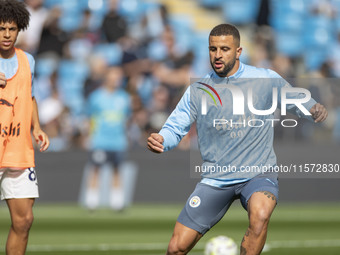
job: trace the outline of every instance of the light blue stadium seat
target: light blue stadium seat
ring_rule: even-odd
[[[58,89],[60,97],[63,102],[63,104],[69,108],[72,115],[73,116],[75,116],[80,115],[84,113],[84,106],[85,100],[83,94],[83,89],[84,81],[78,79],[74,79],[70,78],[66,79],[64,77],[60,77],[58,81]]]
[[[87,77],[89,72],[89,68],[86,62],[82,61],[66,60],[61,60],[59,64],[58,74],[61,79],[68,79],[85,80]]]
[[[186,15],[173,15],[169,20],[170,26],[171,26],[173,30],[178,51],[182,51],[182,53],[186,52],[190,50],[192,46],[193,40],[192,41],[193,35],[193,22],[192,18]]]
[[[108,13],[109,9],[108,2],[107,0],[85,0],[88,1],[87,6],[87,10],[88,8],[91,12],[92,13],[99,14],[97,15],[103,16]]]
[[[190,16],[186,15],[177,14],[175,15],[171,15],[171,17],[169,19],[169,23],[173,30],[184,32],[188,31],[192,31],[194,25],[194,21],[193,20]]]
[[[118,44],[114,43],[106,43],[104,44],[98,44],[94,47],[93,52],[96,55],[98,55],[102,57],[106,60],[109,65],[116,65],[121,64],[122,58],[122,54],[123,54],[122,50]]]
[[[70,54],[74,60],[77,60],[84,61],[88,58],[91,53],[92,47],[93,47],[92,44],[89,40],[79,38],[81,39],[75,39],[71,41],[68,45],[70,53]]]
[[[49,77],[57,68],[58,63],[56,59],[52,58],[37,58],[35,64],[35,75],[41,77]]]
[[[77,30],[80,26],[83,20],[83,12],[79,11],[63,11],[62,14],[61,18],[59,20],[59,26],[63,31],[70,32]]]
[[[215,8],[222,7],[222,5],[224,1],[225,0],[199,0],[200,5],[207,8]]]
[[[310,15],[305,19],[304,28],[305,26],[304,33],[304,44],[310,47],[315,46],[326,46],[333,42],[336,38],[335,27],[335,23],[330,19],[326,17],[322,16],[316,16]]]
[[[61,98],[63,102],[70,110],[72,115],[76,116],[83,113],[84,106],[83,89],[84,83],[88,75],[89,71],[89,67],[84,61],[80,61],[62,60],[59,65],[59,69],[58,72],[59,76],[58,83],[58,87]]]
[[[43,5],[47,8],[52,8],[59,4],[60,2],[60,0],[45,0],[43,3]]]
[[[73,1],[67,0],[59,0],[59,4],[57,4],[61,7],[62,11],[73,12],[82,10],[82,2],[86,1],[88,0],[71,0]]]
[[[259,0],[239,0],[235,1],[231,0],[225,0],[223,6],[223,13],[225,20],[226,20],[231,23],[237,25],[243,25],[256,22],[255,21],[256,17],[259,10]]]
[[[143,16],[144,12],[143,6],[140,0],[125,0],[123,1],[119,1],[119,8],[118,10],[121,15],[124,16],[129,23],[134,23],[140,21]]]
[[[149,58],[156,61],[161,61],[165,59],[167,57],[168,53],[167,49],[163,41],[159,40],[154,40],[150,43],[148,45],[147,52],[148,58]]]
[[[300,33],[298,32],[290,32],[287,31],[283,32],[277,32],[275,38],[277,51],[285,55],[290,57],[294,57],[301,56],[303,52],[304,48],[303,39]]]
[[[206,31],[204,32],[196,33],[193,37],[193,44],[194,60],[192,66],[192,70],[196,78],[201,78],[209,72],[211,68],[209,60],[209,50],[208,46],[209,46],[208,40],[209,34],[210,31]]]
[[[278,13],[293,13],[303,15],[307,13],[308,11],[308,2],[307,4],[305,0],[272,0],[271,3],[271,10],[274,15]],[[306,0],[309,1],[311,0]]]
[[[271,15],[270,20],[272,27],[277,31],[301,32],[300,33],[304,30],[304,16],[298,13],[291,12],[287,12],[283,13],[284,12],[281,12]]]
[[[304,60],[306,67],[307,70],[318,70],[321,66],[327,59],[329,55],[329,52],[323,47],[314,47],[310,48],[307,48],[304,53]]]

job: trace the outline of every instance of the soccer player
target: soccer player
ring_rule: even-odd
[[[254,99],[254,109],[263,110],[271,109],[273,98],[274,88],[280,91],[284,88],[292,88],[287,82],[272,70],[258,68],[241,63],[239,59],[242,52],[240,45],[240,36],[237,28],[229,24],[221,24],[212,29],[209,36],[209,50],[210,60],[213,71],[200,81],[192,84],[187,90],[159,133],[152,133],[148,139],[148,147],[152,152],[161,153],[174,148],[187,133],[192,123],[196,121],[199,146],[205,169],[214,169],[218,166],[231,166],[234,171],[206,171],[201,174],[202,179],[190,196],[175,225],[174,231],[168,247],[167,254],[186,254],[192,249],[202,236],[224,216],[232,202],[236,199],[240,199],[242,205],[248,212],[249,225],[241,244],[240,254],[249,255],[260,254],[266,241],[268,223],[278,199],[278,180],[276,171],[264,171],[276,166],[276,158],[273,148],[273,123],[269,120],[273,117],[273,113],[265,115],[254,115],[249,109],[245,109],[243,113],[232,113],[240,97],[239,92],[243,93],[251,91]],[[327,114],[325,107],[311,98],[298,107],[294,104],[287,105],[287,109],[299,116],[308,118],[317,122],[325,121]],[[290,99],[302,100],[307,94],[294,92],[288,93]],[[243,166],[258,167],[259,171],[242,171]],[[215,125],[214,121],[223,119],[230,120],[222,125]],[[212,98],[205,91],[219,97],[215,105]],[[247,104],[241,103],[241,109]],[[308,114],[303,114],[304,107]],[[229,89],[222,89],[227,85]]]
[[[10,255],[15,254],[19,255],[25,253],[28,240],[29,231],[33,221],[33,213],[32,209],[35,199],[39,196],[38,189],[37,176],[35,172],[34,153],[31,135],[31,130],[35,140],[40,146],[40,151],[45,151],[49,145],[49,140],[47,136],[40,128],[37,106],[36,101],[32,92],[32,81],[34,73],[34,60],[31,55],[21,50],[14,47],[18,34],[21,30],[26,29],[29,23],[29,14],[24,3],[13,0],[1,0],[0,3],[0,175],[1,199],[6,200],[9,210],[11,218],[11,225],[6,245],[6,254]]]
[[[126,134],[126,126],[131,111],[130,107],[131,101],[129,94],[120,88],[123,76],[123,71],[121,67],[115,66],[109,67],[102,86],[97,89],[90,94],[88,99],[87,106],[88,114],[91,122],[90,141],[91,152],[89,162],[91,167],[88,179],[88,183],[85,199],[85,203],[88,208],[92,210],[96,209],[99,204],[100,194],[99,189],[100,185],[99,180],[99,169],[107,163],[113,168],[113,177],[110,198],[110,205],[112,209],[120,211],[125,207],[125,198],[123,186],[119,170],[126,157],[126,153],[128,146],[128,142]]]

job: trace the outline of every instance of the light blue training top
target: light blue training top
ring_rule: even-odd
[[[110,93],[104,88],[99,88],[91,93],[87,102],[87,113],[91,120],[92,126],[90,140],[90,145],[92,150],[119,151],[126,151],[128,147],[128,141],[126,131],[126,127],[129,116],[131,112],[131,99],[128,93],[121,89],[115,91]]]
[[[4,73],[7,79],[9,79],[13,77],[16,73],[18,69],[18,61],[16,53],[15,52],[14,56],[8,59],[6,59],[0,58],[0,72]],[[31,71],[32,77],[32,97],[34,97],[33,83],[34,75],[35,61],[33,57],[33,56],[26,52],[25,53],[28,59]]]
[[[274,118],[274,113],[263,115],[254,114],[247,105],[247,96],[252,90],[253,107],[258,110],[265,110],[272,109],[275,88],[277,92],[277,108],[281,103],[281,88],[292,89],[291,85],[275,72],[268,69],[258,68],[240,63],[238,71],[230,77],[221,78],[213,71],[203,79],[190,85],[158,134],[164,136],[164,151],[168,151],[177,146],[180,141],[189,131],[192,123],[196,121],[199,148],[203,162],[201,167],[206,171],[201,171],[202,182],[213,186],[221,187],[244,182],[261,173],[260,171],[244,171],[254,166],[264,171],[276,166],[276,157],[273,147],[274,124],[281,123]],[[240,102],[240,97],[236,98],[235,102],[244,106],[244,114],[234,114],[233,95],[229,89],[233,86],[244,93],[244,102]],[[312,117],[303,113],[295,104],[287,104],[286,109],[299,117],[303,117],[313,121]],[[305,93],[291,92],[286,94],[287,99],[302,99],[306,97]],[[309,111],[316,102],[312,97],[308,102],[301,104]],[[229,171],[215,171],[224,166]],[[206,109],[204,114],[203,110],[204,104]]]

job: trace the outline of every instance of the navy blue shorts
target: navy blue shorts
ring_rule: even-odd
[[[90,153],[90,163],[95,166],[100,167],[106,164],[110,164],[113,167],[119,167],[121,163],[123,163],[126,157],[126,152],[114,151],[95,150],[91,152]]]
[[[179,216],[177,221],[186,226],[197,231],[202,234],[204,234],[218,222],[220,221],[230,207],[234,200],[239,199],[245,210],[247,210],[247,203],[253,193],[260,191],[267,191],[272,193],[276,197],[276,201],[278,201],[278,194],[279,188],[278,183],[277,174],[273,173],[265,173],[257,176],[246,182],[233,185],[221,188],[212,186],[202,183],[198,183],[193,193],[191,194]]]

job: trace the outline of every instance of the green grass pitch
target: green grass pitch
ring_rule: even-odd
[[[165,254],[166,247],[172,232],[175,221],[183,205],[135,205],[120,213],[114,212],[106,209],[102,209],[91,213],[83,208],[73,205],[47,205],[37,203],[34,209],[35,221],[31,230],[27,255],[91,255],[130,255]],[[282,255],[300,254],[317,255],[323,254],[327,255],[340,254],[340,204],[279,204],[273,214],[270,225],[265,254]],[[239,244],[247,227],[247,213],[235,202],[222,220],[211,230],[207,233],[190,254],[203,254],[204,244],[209,238],[219,235],[226,235],[232,238]],[[0,208],[0,254],[4,254],[4,248],[10,223],[7,208],[3,202]]]

